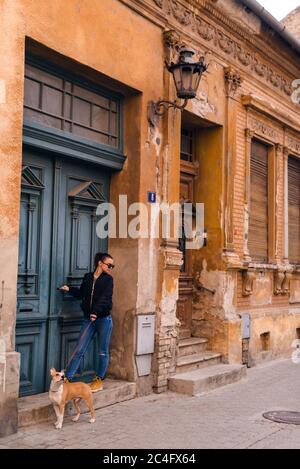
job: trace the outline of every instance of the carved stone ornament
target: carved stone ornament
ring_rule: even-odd
[[[288,149],[296,153],[300,154],[300,140],[297,140],[289,136],[288,135],[287,141],[287,145]]]
[[[249,125],[251,129],[251,130],[255,131],[255,133],[259,134],[262,136],[267,137],[271,140],[275,142],[278,142],[279,138],[278,132],[274,129],[258,119],[251,116],[249,119]]]
[[[179,34],[176,31],[172,29],[171,30],[167,30],[163,32],[163,39],[165,47],[170,48],[179,49],[181,45],[181,42]]]
[[[177,248],[177,246],[176,242],[169,240],[164,240],[162,246],[162,247],[164,251],[164,268],[167,270],[178,270],[178,272],[183,264],[183,255],[181,251]]]
[[[283,150],[283,154],[285,159],[287,159],[289,157],[290,153],[290,149],[288,147],[284,147]]]
[[[232,54],[234,51],[235,46],[233,41],[222,33],[219,33],[218,41],[220,49],[226,53],[227,54]]]
[[[283,283],[285,279],[285,273],[281,271],[275,271],[274,274],[274,294],[277,295],[281,295],[283,292]]]
[[[290,282],[293,277],[293,274],[290,272],[286,272],[285,275],[284,281],[282,286],[282,290],[283,294],[288,295],[290,294]]]
[[[254,282],[256,278],[256,275],[254,271],[248,270],[247,271],[243,271],[243,279],[242,292],[243,296],[250,296],[253,294]]]
[[[198,17],[197,16],[195,20],[196,24],[196,31],[197,29],[199,35],[205,40],[209,42],[213,40],[215,37],[215,29],[207,23],[202,20],[202,19]]]
[[[224,71],[225,77],[226,91],[228,96],[233,98],[240,87],[243,81],[240,75],[231,68],[233,67],[226,67]]]
[[[242,31],[240,27],[227,15],[221,13],[219,8],[216,10],[212,3],[217,3],[212,0],[209,2],[195,0],[189,4],[184,5],[180,0],[152,0],[153,4],[157,7],[167,20],[176,21],[182,27],[186,28],[187,33],[193,32],[199,35],[203,40],[207,42],[207,47],[210,51],[212,46],[226,55],[226,61],[229,57],[238,64],[242,65],[247,73],[252,73],[276,89],[281,91],[285,96],[290,98],[293,91],[291,79],[278,74],[271,64],[264,63],[269,59],[268,55],[268,50],[263,54],[259,55],[248,46],[249,40],[249,33]],[[225,34],[223,29],[212,21],[204,20],[201,16],[201,8],[195,8],[196,1],[202,6],[206,3],[205,8],[208,8],[211,14],[224,24],[229,34]],[[229,35],[236,33],[242,37],[242,41],[236,40]]]
[[[180,49],[185,46],[185,44],[182,40],[180,36],[175,30],[171,29],[172,30],[167,30],[163,32],[163,41],[165,49],[165,61],[169,63],[170,62],[177,62],[179,54]]]
[[[245,135],[246,139],[250,144],[255,135],[255,132],[252,130],[248,128],[246,129],[245,130]]]
[[[171,10],[175,19],[182,25],[187,26],[191,24],[192,18],[192,11],[187,9],[183,6],[176,0],[169,0],[170,4]]]

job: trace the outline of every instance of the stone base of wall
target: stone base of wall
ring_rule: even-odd
[[[165,332],[161,335],[156,335],[156,351],[154,359],[155,366],[154,375],[154,382],[153,391],[156,393],[162,393],[168,390],[168,379],[171,373],[175,371],[175,366],[176,356],[178,337],[178,332],[175,328],[171,328]]]
[[[0,393],[0,438],[17,432],[18,428],[18,410],[17,405],[19,390],[19,375],[20,357],[18,352],[11,352],[5,354],[5,363],[1,363],[1,367],[3,365],[1,386]],[[5,380],[4,377],[4,366],[6,367],[5,374]]]
[[[297,346],[295,341],[300,339],[300,307],[298,312],[286,310],[287,311],[274,310],[270,312],[255,313],[251,318],[251,335],[249,343],[249,353],[250,365],[253,366],[262,362],[280,358],[286,358],[291,357]]]

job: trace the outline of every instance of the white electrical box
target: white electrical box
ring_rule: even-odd
[[[136,354],[137,356],[150,354],[154,353],[154,346],[155,324],[155,315],[142,315],[137,317],[137,337]]]
[[[242,339],[250,339],[250,329],[251,319],[249,314],[244,314],[241,316],[242,322]]]
[[[145,376],[149,375],[151,371],[151,367],[152,355],[154,352],[155,324],[155,317],[154,313],[149,315],[145,315],[137,316],[137,329],[136,352],[136,361],[138,373],[139,376]]]

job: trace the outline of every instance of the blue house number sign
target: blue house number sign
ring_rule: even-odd
[[[156,192],[150,192],[149,190],[148,195],[148,202],[151,203],[156,203]]]

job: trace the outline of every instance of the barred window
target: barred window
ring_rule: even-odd
[[[26,63],[25,72],[24,111],[24,120],[38,123],[74,134],[118,149],[120,145],[120,101],[116,98],[104,95],[97,91],[83,87],[72,80],[59,75],[53,74]]]

